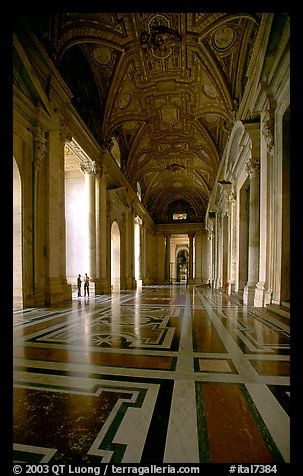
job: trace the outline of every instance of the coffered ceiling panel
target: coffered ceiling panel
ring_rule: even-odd
[[[171,222],[173,210],[184,210],[187,220],[202,223],[226,142],[236,116],[247,78],[246,71],[261,15],[257,13],[59,13],[51,16],[48,46],[58,67],[74,96],[75,105],[98,141],[110,147],[113,136],[120,148],[122,170],[135,190],[140,183],[142,202],[156,223]],[[85,89],[77,80],[82,70],[87,73],[87,85],[94,83],[94,87],[89,87],[85,97],[86,107],[80,106]],[[95,87],[98,94],[93,94]]]

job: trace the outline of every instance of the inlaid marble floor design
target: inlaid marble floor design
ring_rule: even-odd
[[[204,287],[174,285],[144,287],[139,291],[114,293],[110,295],[75,298],[68,306],[26,309],[14,311],[14,356],[13,433],[15,462],[96,464],[103,463],[277,463],[290,461],[290,332],[289,319],[237,303],[221,292]]]

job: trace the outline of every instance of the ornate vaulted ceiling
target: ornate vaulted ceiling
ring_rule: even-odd
[[[140,183],[142,201],[156,224],[170,222],[173,213],[187,213],[187,220],[193,222],[203,222],[211,191],[213,187],[222,154],[242,97],[246,81],[246,70],[261,14],[251,13],[61,13],[51,15],[49,23],[39,18],[34,27],[46,45],[48,51],[73,94],[73,103],[98,142],[110,148],[114,156],[118,154],[122,170],[135,190]]]

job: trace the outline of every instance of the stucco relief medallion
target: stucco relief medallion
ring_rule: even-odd
[[[204,119],[209,123],[214,123],[218,121],[219,117],[219,115],[215,113],[209,113],[204,115]]]
[[[135,130],[137,125],[137,123],[132,121],[127,121],[129,122],[125,122],[122,127],[123,127],[123,129],[127,132],[131,132]]]
[[[105,66],[109,66],[112,60],[112,53],[110,49],[104,46],[103,46],[96,48],[93,52],[93,58],[98,64],[99,65],[105,67]]]
[[[168,106],[163,106],[160,111],[161,115],[162,122],[169,125],[174,125],[178,122],[179,118],[178,110],[177,108],[173,106],[167,105]]]
[[[218,97],[218,93],[214,85],[210,83],[205,83],[203,86],[203,91],[206,96],[211,99],[214,99]]]
[[[217,49],[222,50],[224,50],[228,48],[233,44],[235,37],[235,31],[230,27],[225,27],[217,30],[214,34],[213,39],[214,45]]]
[[[131,95],[127,93],[125,93],[121,95],[118,100],[118,105],[119,109],[124,109],[128,107],[132,99]]]

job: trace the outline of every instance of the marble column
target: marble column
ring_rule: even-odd
[[[122,219],[119,224],[120,234],[120,289],[127,289],[126,279],[127,273],[127,259],[128,251],[127,228],[127,209],[125,208],[121,215]]]
[[[98,244],[99,256],[99,274],[98,293],[103,294],[108,294],[111,292],[111,288],[110,281],[108,273],[107,252],[108,239],[109,235],[107,223],[107,175],[104,169],[101,169],[99,176],[99,240]]]
[[[150,285],[151,283],[151,258],[152,254],[150,249],[150,245],[151,233],[148,225],[144,220],[143,239],[143,246],[144,262],[143,285]]]
[[[65,191],[64,160],[65,128],[61,128],[63,129],[50,131],[48,135],[48,156],[47,179],[47,204],[46,208],[47,218],[47,242],[45,251],[47,263],[46,294],[47,303],[51,304],[60,303],[71,299],[71,286],[67,283],[66,276],[66,250],[65,227]]]
[[[160,285],[158,284],[163,284],[165,280],[165,250],[166,252],[165,243],[165,234],[161,232],[157,232],[156,236],[156,240],[155,240],[158,246],[154,247],[154,252],[157,260],[156,271],[156,283],[154,284]]]
[[[202,275],[203,252],[202,251],[202,231],[195,234],[195,284],[202,284],[203,280]]]
[[[135,268],[134,264],[135,260],[134,255],[134,218],[132,209],[128,206],[125,211],[126,241],[126,251],[127,249],[126,258],[126,289],[131,290],[136,288],[135,275]]]
[[[220,245],[219,247],[220,239],[220,229],[221,213],[216,212],[215,218],[214,237],[214,252],[213,256],[214,262],[214,288],[217,289],[220,287],[220,276],[219,272],[220,260]]]
[[[145,246],[144,239],[144,221],[141,219],[139,223],[139,233],[140,237],[139,244],[140,248],[139,261],[139,278],[142,284],[144,277],[145,260],[144,251]]]
[[[45,204],[46,178],[47,146],[47,132],[37,124],[33,130],[33,215],[32,219],[33,257],[32,263],[33,269],[33,300],[32,305],[39,306],[43,306],[45,302],[46,270],[46,255],[47,251],[45,231],[46,227]]]
[[[146,284],[147,282],[147,257],[148,241],[147,236],[148,238],[147,230],[147,226],[145,220],[142,220],[141,232],[140,241],[140,253],[142,258],[141,261],[141,265],[142,273],[141,271],[142,280],[142,284]]]
[[[215,282],[215,261],[214,257],[215,253],[215,233],[214,231],[215,227],[214,225],[215,221],[215,217],[213,213],[212,215],[214,216],[210,217],[209,216],[208,233],[208,239],[209,261],[209,265],[208,282],[212,288],[214,288]]]
[[[235,211],[236,201],[236,194],[232,191],[228,196],[228,295],[234,290],[236,271],[236,219],[235,221],[236,215]]]
[[[254,307],[262,307],[268,303],[270,303],[271,297],[271,291],[269,288],[268,276],[269,266],[269,243],[268,239],[270,234],[270,220],[269,195],[269,182],[270,160],[272,152],[273,143],[272,124],[270,118],[273,111],[269,111],[269,116],[267,112],[261,115],[262,133],[260,136],[260,239],[259,266],[259,272],[258,281],[256,288],[254,302]]]
[[[165,280],[164,278],[165,283],[170,283],[170,245],[171,237],[170,233],[167,233],[166,231],[165,236]]]
[[[189,243],[189,260],[188,279],[188,284],[192,284],[194,283],[193,274],[193,242],[195,234],[194,232],[190,232],[188,233]]]
[[[252,157],[247,164],[247,169],[250,179],[249,204],[249,228],[248,251],[248,280],[243,292],[243,302],[247,305],[253,305],[254,301],[256,286],[258,280],[259,258],[259,232],[260,228],[259,219],[259,157]]]
[[[96,163],[92,161],[81,164],[81,168],[85,177],[85,188],[87,221],[86,222],[86,243],[83,245],[86,246],[86,264],[87,270],[85,270],[90,278],[90,290],[94,292],[94,284],[96,276],[96,204],[95,191],[96,169]]]

